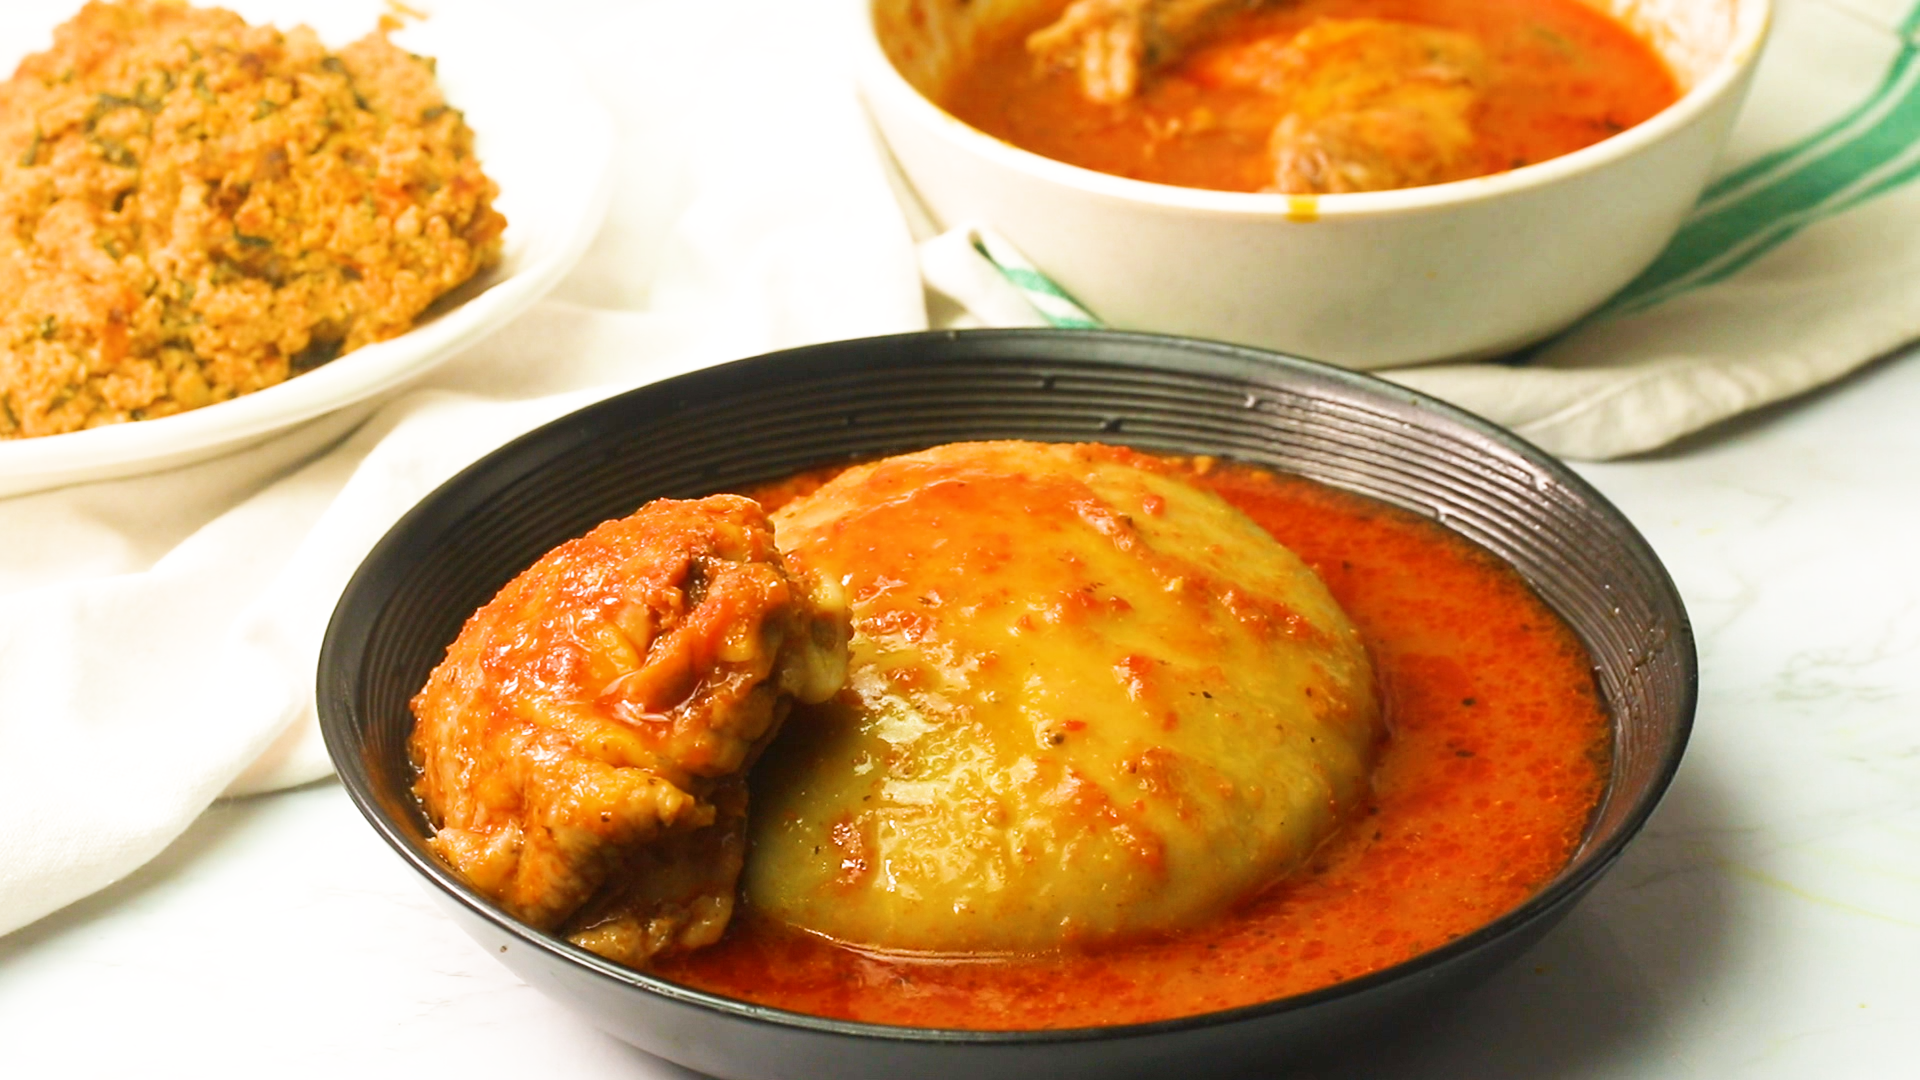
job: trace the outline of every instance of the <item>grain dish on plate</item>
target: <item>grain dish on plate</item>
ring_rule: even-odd
[[[0,93],[0,247],[0,440],[55,434],[187,411],[274,385],[352,349],[401,334],[437,299],[498,259],[505,219],[491,206],[497,190],[474,156],[472,132],[436,84],[433,61],[395,47],[381,30],[333,53],[309,30],[250,26],[233,13],[153,0],[89,5],[56,32],[54,49],[27,58]]]

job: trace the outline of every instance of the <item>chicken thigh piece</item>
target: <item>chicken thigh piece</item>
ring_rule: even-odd
[[[1474,117],[1488,77],[1482,45],[1466,34],[1403,22],[1373,19],[1319,20],[1278,47],[1261,80],[1263,87],[1285,99],[1287,111],[1270,138],[1275,177],[1269,190],[1295,195],[1387,190],[1429,184],[1456,178],[1475,145]]]
[[[746,809],[745,771],[774,734],[794,701],[819,702],[837,692],[845,676],[848,627],[838,586],[792,570],[774,546],[772,530],[757,502],[730,495],[694,501],[657,500],[626,519],[608,522],[545,555],[472,616],[411,705],[417,722],[408,746],[420,774],[415,788],[436,830],[428,845],[482,892],[534,927],[562,930],[583,946],[629,965],[710,943],[726,928],[741,867]]]
[[[1045,64],[1078,71],[1083,95],[1092,101],[1109,105],[1133,98],[1146,71],[1175,59],[1217,17],[1233,10],[1254,6],[1260,0],[1074,0],[1056,21],[1029,36],[1027,50]]]

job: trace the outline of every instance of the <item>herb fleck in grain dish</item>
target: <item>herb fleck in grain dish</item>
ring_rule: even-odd
[[[433,301],[497,260],[506,219],[491,207],[498,190],[473,155],[473,133],[436,84],[434,62],[389,43],[386,27],[334,53],[310,29],[251,26],[232,12],[158,0],[90,4],[56,31],[53,49],[28,57],[0,90],[0,439],[41,436],[179,413],[277,384],[353,349],[403,333]]]

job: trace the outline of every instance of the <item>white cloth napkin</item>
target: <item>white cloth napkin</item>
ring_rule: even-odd
[[[1611,306],[1541,346],[1501,363],[1445,364],[1376,373],[1493,419],[1561,456],[1599,460],[1650,450],[1726,418],[1809,391],[1920,336],[1920,122],[1920,5],[1913,0],[1779,0],[1774,34],[1716,180],[1665,256]],[[935,312],[945,325],[1083,325],[1091,318],[1023,277],[1023,262],[981,222],[926,240],[921,249],[923,273],[944,301]]]
[[[394,400],[324,420],[244,453],[169,472],[0,500],[0,933],[16,928],[117,879],[160,851],[216,797],[308,782],[330,772],[312,717],[317,646],[338,593],[365,552],[403,511],[466,463],[519,433],[590,400],[684,370],[797,344],[925,327],[924,302],[909,238],[839,56],[835,27],[808,6],[765,0],[727,5],[548,0],[541,19],[578,56],[621,128],[617,194],[602,236],[553,298]]]

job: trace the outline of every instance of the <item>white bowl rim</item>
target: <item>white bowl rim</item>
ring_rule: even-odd
[[[1731,0],[1735,33],[1713,68],[1677,101],[1646,121],[1581,149],[1517,169],[1451,182],[1378,192],[1297,195],[1219,191],[1130,179],[1058,161],[996,138],[958,119],[930,100],[900,74],[880,44],[872,15],[873,0],[855,0],[863,90],[867,93],[883,92],[902,102],[921,125],[979,157],[1034,178],[1118,202],[1213,216],[1292,220],[1305,223],[1333,218],[1375,217],[1442,209],[1553,184],[1633,156],[1691,125],[1730,94],[1737,92],[1759,57],[1773,22],[1774,0]]]

